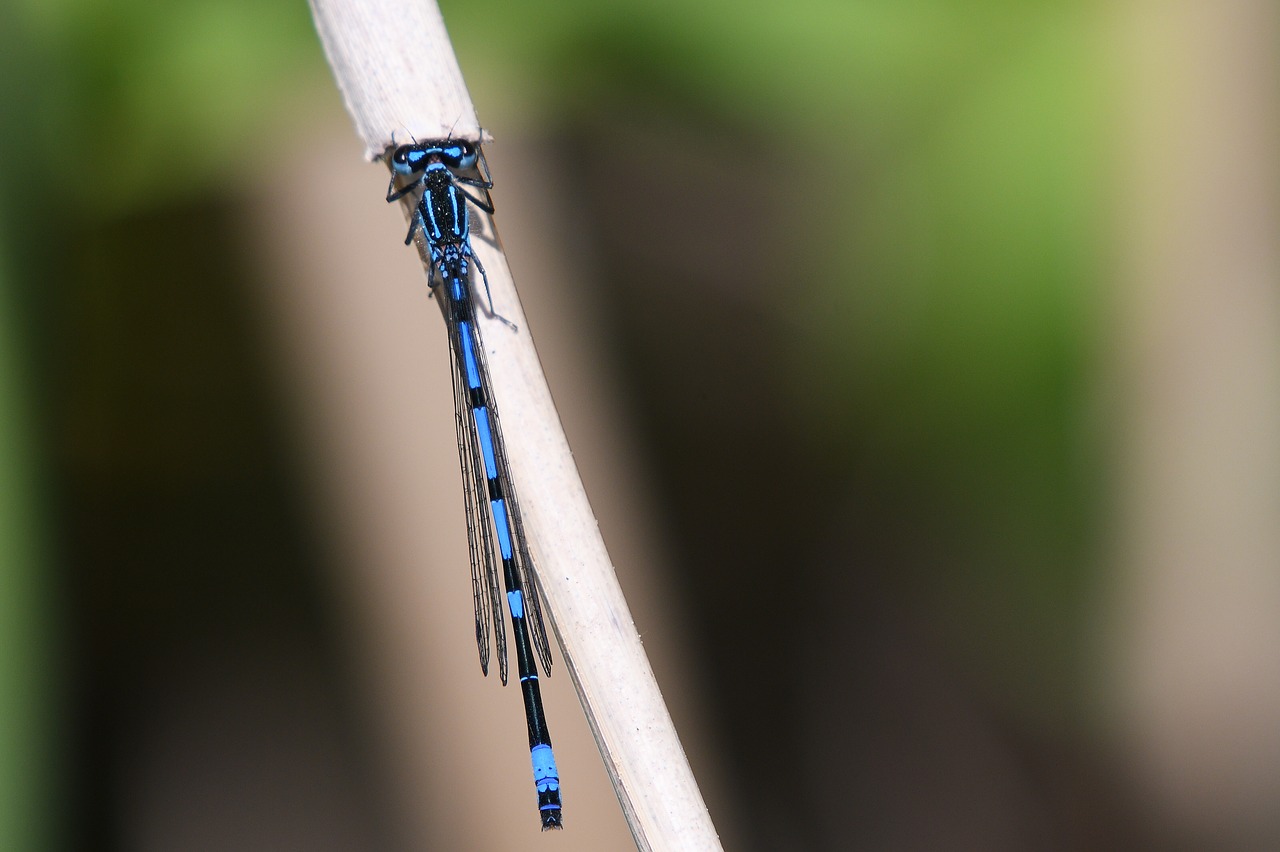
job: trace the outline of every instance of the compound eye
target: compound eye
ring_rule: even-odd
[[[475,165],[477,157],[475,149],[470,143],[460,141],[440,148],[440,159],[451,168],[469,168]]]
[[[403,145],[396,148],[391,157],[391,165],[394,171],[401,174],[410,174],[413,170],[413,165],[411,159],[413,152],[413,146],[409,145]]]

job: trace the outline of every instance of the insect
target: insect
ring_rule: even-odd
[[[406,245],[421,231],[430,256],[429,286],[443,301],[452,365],[457,440],[464,490],[474,603],[476,638],[482,669],[487,676],[492,630],[502,684],[508,681],[507,642],[499,590],[499,575],[507,601],[528,732],[528,739],[543,831],[563,827],[559,778],[539,689],[538,662],[549,676],[551,657],[523,522],[511,474],[477,321],[471,266],[479,271],[494,315],[487,275],[471,247],[468,204],[491,214],[494,208],[488,191],[493,187],[479,146],[468,141],[448,139],[417,142],[388,149],[393,173],[386,200],[392,203],[421,186],[422,194],[412,214]],[[463,187],[474,187],[484,195],[479,197]],[[411,179],[397,189],[397,178]]]

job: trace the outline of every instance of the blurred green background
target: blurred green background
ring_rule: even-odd
[[[472,2],[442,7],[481,117],[502,144],[527,145],[565,213],[560,232],[589,288],[585,314],[642,468],[670,564],[661,569],[668,609],[685,620],[686,656],[716,748],[701,758],[721,780],[706,792],[719,829],[742,849],[1266,848],[1277,824],[1248,810],[1181,824],[1117,741],[1111,668],[1114,571],[1125,559],[1124,325],[1116,306],[1124,249],[1124,140],[1116,121],[1132,96],[1115,60],[1139,25],[1100,3],[953,2]],[[211,648],[245,661],[272,647],[294,649],[335,725],[344,800],[354,827],[332,848],[429,848],[399,831],[352,677],[334,588],[319,565],[332,561],[288,395],[273,364],[273,327],[252,292],[272,285],[245,239],[247,211],[273,167],[326,131],[360,155],[337,122],[332,82],[303,3],[256,0],[98,3],[22,0],[0,9],[0,411],[0,848],[166,849],[137,828],[147,765],[135,748],[158,737],[138,708],[164,702],[170,674]],[[242,848],[330,848],[266,830],[244,833]],[[1251,794],[1274,803],[1280,785],[1265,762]],[[550,374],[557,398],[588,392]],[[369,166],[374,201],[384,178]]]

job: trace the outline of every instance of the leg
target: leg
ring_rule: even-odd
[[[428,284],[433,296],[436,283],[436,276],[439,275],[440,281],[444,281],[445,269],[442,257],[437,249],[432,247],[430,253],[431,258],[427,268],[428,274]]]
[[[405,245],[411,244],[416,231],[419,226],[421,217],[416,207],[411,215],[411,222],[405,241]]]
[[[459,182],[485,189],[492,189],[494,185],[492,181],[482,179],[460,176],[455,174],[454,179]]]
[[[486,292],[486,296],[489,302],[489,315],[500,321],[514,331],[518,330],[518,326],[495,311],[490,287],[485,270],[478,257],[468,247],[467,253],[482,276]]]
[[[389,185],[386,200],[388,203],[396,201],[416,188],[421,184],[423,178],[419,177],[397,190],[395,186],[396,179],[398,175],[393,173]]]
[[[485,201],[482,201],[461,187],[456,186],[457,183],[472,183],[454,175],[455,189],[478,208],[489,214],[494,214],[494,206],[489,195],[488,189],[493,184],[473,183],[472,185],[480,186],[485,192]]]
[[[456,178],[465,184],[478,187],[484,191],[486,203],[482,204],[476,200],[472,199],[479,207],[489,213],[493,214],[493,206],[489,191],[494,186],[481,145],[477,142],[475,146],[477,157],[476,171],[479,176],[479,179],[460,177]]]

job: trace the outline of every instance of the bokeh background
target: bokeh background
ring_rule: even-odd
[[[999,0],[446,3],[442,9],[486,128],[503,238],[569,439],[725,847],[746,850],[1280,849],[1280,14],[1268,0],[1028,4]],[[517,698],[475,672],[444,334],[378,167],[362,162],[302,2],[9,0],[0,11],[0,849],[21,850],[627,849],[630,843],[566,677],[552,678],[548,699],[566,787],[566,832],[538,836]]]

